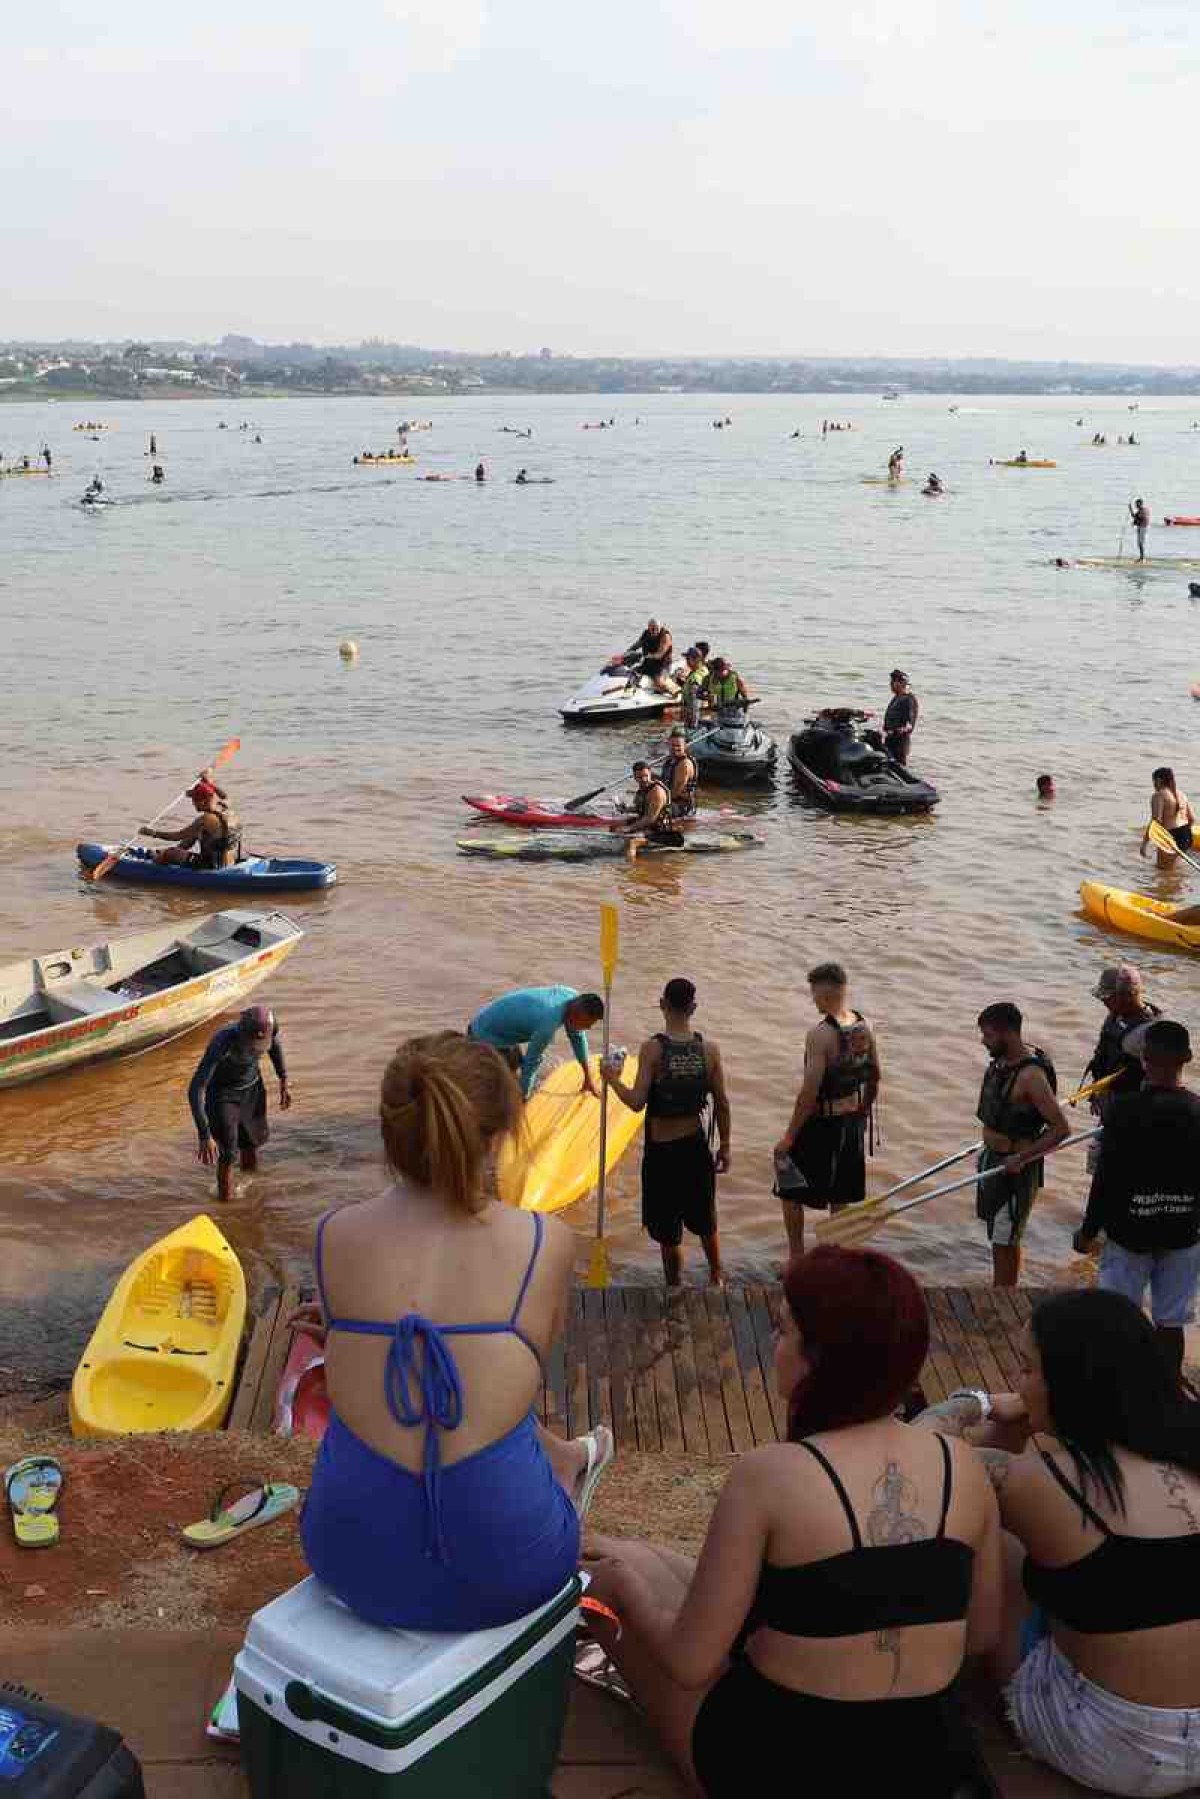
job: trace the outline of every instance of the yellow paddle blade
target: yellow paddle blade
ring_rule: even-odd
[[[1080,1087],[1066,1099],[1064,1103],[1074,1106],[1095,1095],[1106,1090],[1125,1071],[1118,1069],[1109,1075]]]
[[[608,903],[600,905],[600,951],[604,982],[607,986],[611,986],[614,976],[618,959],[619,927],[618,911],[616,905]]]
[[[1179,847],[1164,827],[1156,821],[1151,821],[1147,831],[1148,840],[1158,849],[1173,856],[1180,855]]]
[[[822,1246],[853,1247],[863,1242],[886,1223],[890,1214],[880,1200],[867,1200],[858,1205],[842,1209],[819,1221],[816,1227],[817,1242]]]
[[[596,1237],[593,1241],[586,1285],[592,1289],[604,1289],[610,1285],[610,1275],[606,1240],[602,1237]]]

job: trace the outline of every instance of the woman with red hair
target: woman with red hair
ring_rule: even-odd
[[[974,1750],[949,1692],[966,1654],[988,1650],[998,1632],[1001,1586],[999,1516],[986,1471],[964,1445],[902,1423],[893,1415],[918,1377],[928,1346],[928,1318],[919,1286],[899,1264],[875,1251],[820,1248],[790,1264],[775,1359],[776,1380],[789,1409],[789,1440],[742,1455],[723,1488],[698,1562],[650,1544],[595,1538],[587,1545],[595,1596],[618,1613],[622,1630],[600,1622],[595,1633],[674,1759],[710,1799],[741,1798],[774,1786],[798,1754],[846,1799],[876,1797],[899,1777],[918,1781],[923,1799],[973,1791]]]

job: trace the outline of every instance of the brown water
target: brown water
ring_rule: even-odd
[[[421,471],[468,471],[484,453],[493,481],[426,486],[409,471],[354,470],[351,454],[394,433],[395,409],[370,402],[255,402],[259,446],[207,404],[104,408],[117,428],[97,447],[71,436],[64,406],[0,411],[6,454],[52,442],[58,479],[0,484],[5,671],[0,956],[20,958],[214,909],[203,897],[76,881],[74,841],[128,835],[235,731],[244,747],[227,772],[253,850],[319,855],[339,863],[337,889],[284,902],[308,936],[264,994],[281,1014],[297,1104],[275,1127],[262,1171],[221,1219],[255,1280],[306,1273],[315,1217],[382,1182],[374,1112],[379,1076],[391,1048],[410,1032],[463,1023],[484,1000],[516,984],[598,984],[598,906],[616,898],[623,929],[614,1035],[631,1046],[655,1026],[661,982],[680,972],[698,982],[701,1028],[721,1042],[732,1087],[735,1163],[720,1192],[730,1270],[760,1277],[781,1252],[769,1152],[789,1113],[810,1013],[804,970],[831,955],[850,966],[854,1002],[876,1022],[884,1065],[883,1142],[869,1173],[875,1191],[969,1141],[983,1058],[973,1020],[985,1002],[1013,997],[1071,1084],[1087,1060],[1103,1011],[1089,991],[1106,960],[1135,960],[1159,1003],[1190,1020],[1195,975],[1182,957],[1102,934],[1077,911],[1081,877],[1172,892],[1135,852],[1153,765],[1168,760],[1190,784],[1192,568],[1052,570],[1053,555],[1116,556],[1125,501],[1142,492],[1154,513],[1200,513],[1200,443],[1186,402],[1148,404],[1134,418],[1143,447],[1092,451],[1085,439],[1129,427],[1122,402],[1079,416],[1078,400],[837,403],[861,428],[823,441],[811,434],[828,400],[650,398],[470,400],[434,407],[436,430],[413,437]],[[933,818],[876,822],[828,817],[802,804],[788,777],[749,802],[766,844],[743,855],[619,866],[492,865],[458,856],[463,791],[572,793],[616,774],[655,735],[644,727],[566,731],[556,707],[654,612],[725,649],[764,696],[759,720],[781,743],[816,705],[886,702],[888,669],[907,667],[924,706],[913,764],[943,790]],[[66,1370],[113,1271],[149,1240],[211,1203],[211,1175],[197,1166],[185,1092],[204,1032],[149,1054],[0,1095],[0,1288],[7,1300],[0,1366],[26,1355]],[[932,1282],[987,1278],[987,1252],[969,1191],[915,1212],[880,1238]],[[1083,1188],[1082,1152],[1067,1152],[1029,1228],[1028,1278],[1062,1274]],[[617,1176],[610,1235],[618,1274],[651,1279],[657,1258],[638,1228],[636,1155]],[[935,468],[952,490],[943,501],[861,484],[900,440],[916,476]],[[96,465],[121,505],[92,518],[74,503]],[[1200,558],[1200,532],[1155,531],[1156,555]],[[1054,472],[988,468],[1021,447],[1060,460]],[[153,427],[169,483],[150,489],[142,450]],[[1043,767],[1058,777],[1058,805],[1039,811],[1032,790]],[[522,464],[557,484],[519,491],[510,478]],[[532,443],[498,435],[503,422],[536,427]],[[614,431],[580,433],[581,419],[608,412]],[[342,636],[361,644],[357,665],[338,661]],[[593,1219],[588,1203],[567,1215],[583,1234]]]

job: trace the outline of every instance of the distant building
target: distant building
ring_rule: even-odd
[[[552,360],[553,351],[548,347],[543,346],[539,352],[540,359],[545,361]]]

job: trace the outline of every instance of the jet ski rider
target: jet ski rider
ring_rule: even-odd
[[[640,661],[638,672],[651,680],[658,691],[672,693],[676,690],[668,675],[673,653],[673,641],[670,629],[652,617],[646,628],[625,654],[626,663]]]
[[[715,655],[710,662],[707,689],[708,700],[715,712],[727,707],[746,704],[750,696],[742,677],[731,666],[727,658]]]

